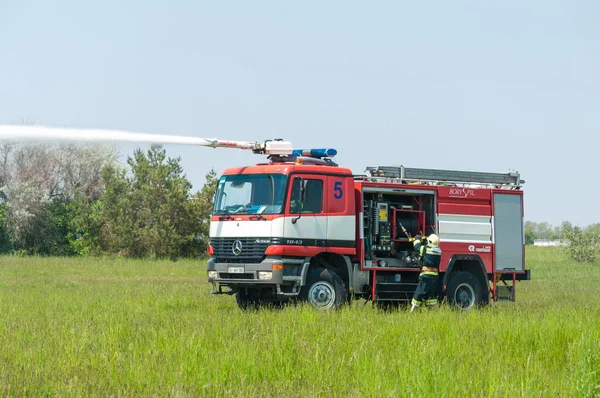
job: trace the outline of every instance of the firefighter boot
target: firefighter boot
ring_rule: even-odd
[[[411,302],[412,305],[411,306],[410,313],[412,313],[416,308],[420,307],[420,302],[416,300],[413,298]]]

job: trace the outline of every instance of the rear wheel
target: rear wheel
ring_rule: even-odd
[[[482,291],[484,289],[478,279],[471,272],[465,271],[461,271],[452,276],[448,284],[446,294],[449,304],[461,310],[469,310],[484,303]]]
[[[311,304],[314,308],[322,310],[336,309],[342,306],[346,302],[347,294],[346,287],[342,279],[333,271],[320,267],[309,270],[306,280],[306,285],[302,287],[299,296],[300,299],[306,301]]]

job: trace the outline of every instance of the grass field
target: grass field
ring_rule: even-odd
[[[571,264],[556,248],[527,248],[527,261],[534,280],[518,284],[517,303],[498,303],[481,310],[458,312],[445,307],[411,314],[406,311],[380,312],[362,300],[338,312],[322,313],[303,307],[247,313],[237,310],[233,296],[211,296],[203,263],[158,261],[2,257],[0,263],[0,391],[3,395],[118,396],[144,395],[167,396],[600,396],[600,265]]]

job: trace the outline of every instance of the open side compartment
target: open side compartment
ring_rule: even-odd
[[[366,266],[376,268],[418,268],[418,257],[415,252],[413,244],[408,238],[418,235],[427,235],[436,233],[435,193],[431,191],[407,190],[384,190],[378,191],[372,188],[363,192],[363,212],[364,216],[365,262]],[[403,232],[404,227],[407,233]]]

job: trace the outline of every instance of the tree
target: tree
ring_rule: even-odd
[[[591,224],[586,227],[586,232],[597,235],[600,235],[600,223],[593,223],[595,224]]]
[[[4,187],[10,178],[10,166],[9,162],[10,156],[15,147],[15,145],[11,143],[5,143],[0,146],[0,187]]]
[[[200,221],[201,228],[200,229],[200,233],[208,245],[209,235],[210,221],[213,208],[214,198],[218,184],[219,179],[213,168],[205,176],[206,180],[205,184],[197,194],[198,214]]]
[[[107,167],[103,173],[105,188],[91,217],[92,223],[86,232],[93,235],[94,231],[98,231],[98,238],[95,250],[116,255],[139,257],[178,257],[183,248],[196,238],[200,228],[200,222],[194,215],[194,207],[189,194],[192,185],[186,178],[180,165],[180,158],[167,158],[165,150],[159,145],[154,145],[145,153],[138,149],[127,162],[131,169],[129,176],[125,171]]]
[[[5,227],[6,211],[6,202],[2,202],[0,205],[0,254],[5,254],[11,252],[13,248],[10,235],[9,235],[8,231]]]
[[[49,254],[56,235],[56,230],[53,225],[51,216],[47,213],[48,198],[46,194],[46,189],[53,166],[51,151],[49,145],[42,145],[32,144],[21,146],[7,144],[2,147],[2,195],[5,202],[5,209],[4,226],[14,249],[37,254]]]
[[[212,169],[205,175],[206,181],[201,190],[196,193],[191,200],[193,217],[198,223],[198,227],[194,239],[183,248],[182,255],[188,257],[198,257],[206,254],[207,247],[210,242],[209,234],[210,232],[210,222],[213,206],[213,202],[219,179],[215,171]]]
[[[527,245],[531,245],[533,244],[535,239],[536,239],[535,229],[536,227],[536,223],[531,221],[526,221],[525,224],[524,228],[525,244]]]
[[[552,237],[552,229],[551,225],[547,222],[539,222],[541,223],[536,223],[535,226],[534,232],[537,239],[551,239]]]
[[[5,144],[0,147],[0,179],[2,183],[1,198],[4,202],[5,209],[3,226],[15,249],[37,254],[70,254],[71,220],[73,216],[70,205],[78,195],[92,199],[98,198],[102,185],[101,174],[103,166],[116,162],[116,149],[97,144],[80,146],[73,144],[54,145],[34,143],[21,145]]]
[[[114,146],[109,146],[101,144],[78,145],[71,143],[59,145],[55,150],[55,155],[57,164],[49,194],[50,197],[55,197],[60,198],[62,202],[69,203],[75,200],[76,195],[94,201],[98,199],[103,188],[102,175],[103,168],[110,165],[115,165],[117,161],[117,152]]]
[[[561,234],[561,238],[562,236],[562,234],[566,233],[573,232],[574,229],[572,223],[568,221],[563,221],[560,228]]]
[[[565,230],[563,233],[563,238],[568,241],[568,245],[563,248],[572,259],[578,262],[589,263],[594,262],[600,253],[600,234],[596,229],[597,224],[593,224],[584,229],[577,226],[570,230]]]
[[[533,244],[536,239],[540,239],[557,240],[561,239],[563,229],[564,230],[572,230],[572,226],[570,222],[565,221],[559,226],[552,227],[548,222],[540,222],[526,221],[524,227],[525,244],[529,245]]]
[[[5,223],[8,231],[11,237],[13,247],[18,250],[22,250],[34,254],[50,254],[53,246],[57,238],[57,229],[47,208],[49,201],[44,195],[43,190],[33,182],[29,181],[18,181],[11,184],[9,200],[6,203]]]

